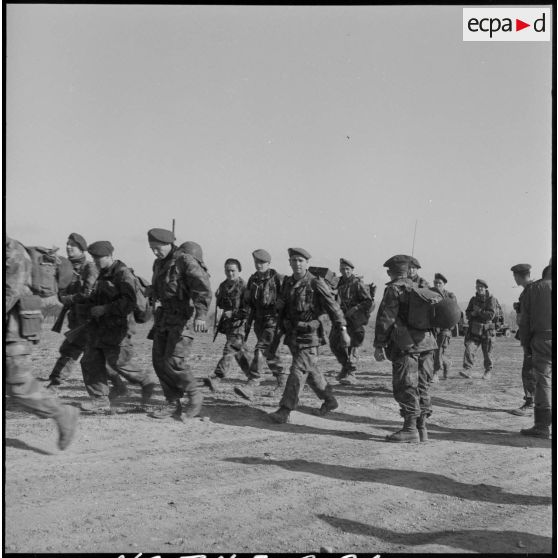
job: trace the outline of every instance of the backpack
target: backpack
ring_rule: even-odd
[[[148,295],[150,284],[146,279],[140,276],[136,275],[132,268],[128,268],[134,280],[134,287],[136,298],[136,305],[133,312],[135,321],[141,324],[146,323],[151,320],[153,312],[151,302]]]
[[[409,293],[409,306],[408,323],[410,327],[420,330],[427,330],[436,328],[445,329],[451,329],[458,323],[461,316],[461,311],[456,301],[452,298],[444,298],[438,293],[430,289],[414,287],[412,287]]]
[[[67,287],[71,282],[73,278],[73,269],[71,264],[68,259],[57,255],[58,248],[51,249],[39,246],[25,247],[32,263],[31,276],[31,291],[42,298],[48,298],[57,295],[58,291]]]

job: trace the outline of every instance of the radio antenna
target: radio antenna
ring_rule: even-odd
[[[413,238],[412,250],[412,254],[410,255],[414,256],[415,241],[416,237],[417,226],[418,220],[415,220],[415,224]]]

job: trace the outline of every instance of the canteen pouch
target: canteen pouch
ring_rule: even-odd
[[[469,330],[471,334],[475,336],[480,337],[483,335],[484,329],[484,324],[474,321],[469,324]]]
[[[35,341],[38,341],[40,336],[43,319],[42,308],[42,301],[40,296],[36,295],[31,295],[20,298],[19,303],[20,331],[20,335],[24,338]]]

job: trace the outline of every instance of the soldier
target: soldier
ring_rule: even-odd
[[[244,296],[244,303],[249,313],[248,324],[253,321],[254,329],[257,339],[254,351],[254,356],[250,366],[247,382],[243,385],[234,387],[235,394],[249,400],[253,399],[255,389],[259,384],[264,367],[264,359],[277,381],[276,389],[265,395],[273,395],[284,388],[287,376],[285,372],[278,352],[280,340],[277,324],[277,297],[282,285],[283,277],[270,267],[271,257],[267,250],[257,249],[252,254],[256,271],[248,280]]]
[[[439,381],[439,371],[443,370],[443,380],[447,379],[451,363],[447,355],[447,351],[451,340],[452,334],[451,329],[441,329],[437,328],[434,332],[436,336],[437,348],[434,353],[434,371],[432,380],[433,384]],[[445,276],[440,273],[436,273],[433,282],[434,286],[432,290],[439,293],[444,298],[449,298],[456,300],[454,293],[446,290],[445,287],[447,280]]]
[[[31,261],[23,245],[13,239],[6,237],[5,270],[5,347],[6,387],[8,395],[27,411],[41,418],[52,418],[58,427],[58,447],[62,450],[66,449],[74,437],[77,427],[79,412],[75,407],[61,404],[55,394],[48,390],[41,390],[40,385],[33,376],[29,356],[31,351],[30,342],[38,343],[41,327],[42,317],[40,299],[31,295]]]
[[[484,370],[483,379],[490,379],[492,372],[493,364],[491,356],[495,334],[495,329],[493,321],[496,313],[496,303],[494,297],[489,294],[487,282],[481,279],[476,279],[476,295],[471,298],[465,313],[468,321],[468,328],[464,339],[465,349],[463,361],[463,370],[459,372],[462,377],[471,379],[471,376],[468,371],[473,367],[476,351],[480,345],[482,349],[484,360]]]
[[[160,381],[166,401],[165,405],[150,415],[154,418],[159,419],[172,418],[179,419],[183,416],[189,418],[197,416],[202,408],[203,397],[197,385],[197,381],[188,362],[195,333],[207,332],[206,319],[212,296],[209,277],[200,245],[194,242],[186,242],[178,248],[174,245],[175,237],[173,232],[163,229],[156,228],[148,231],[148,243],[156,258],[153,265],[152,299],[161,302],[155,313],[154,325],[149,336],[153,341],[152,356],[154,369]],[[180,400],[186,393],[189,399],[188,405],[183,409]]]
[[[215,391],[219,382],[229,374],[233,361],[237,362],[243,372],[248,376],[250,364],[244,340],[244,327],[246,316],[246,311],[243,302],[245,283],[239,274],[242,268],[240,262],[233,258],[227,258],[224,267],[226,280],[221,283],[216,292],[216,316],[218,307],[223,310],[215,334],[222,333],[226,335],[226,342],[223,350],[223,354],[217,365],[213,375],[204,379],[204,384],[209,387],[211,391]]]
[[[531,351],[533,374],[535,379],[534,392],[534,427],[520,430],[522,435],[548,439],[550,435],[550,426],[552,422],[552,315],[552,269],[549,265],[543,272],[543,277],[524,290],[521,302],[521,318],[519,324],[520,341],[526,352]]]
[[[530,348],[523,347],[524,353],[522,367],[522,381],[524,392],[524,404],[518,408],[511,411],[511,414],[518,416],[525,416],[533,414],[534,402],[534,397],[535,379],[532,367],[532,357]],[[517,285],[523,288],[522,292],[519,296],[519,300],[513,306],[516,313],[516,322],[519,328],[521,317],[521,303],[527,288],[532,282],[530,275],[531,266],[528,264],[518,264],[511,267],[514,279]],[[515,338],[519,340],[519,329],[516,334]]]
[[[402,429],[386,437],[386,441],[399,443],[424,441],[428,439],[426,422],[432,411],[429,389],[433,371],[433,354],[437,347],[435,338],[431,330],[421,330],[411,327],[408,322],[411,291],[416,287],[408,276],[409,260],[408,256],[398,255],[387,260],[384,264],[390,279],[386,286],[376,319],[374,346],[375,350],[374,356],[377,361],[389,359],[392,363],[393,396],[400,406],[400,413],[405,422]]]
[[[133,339],[136,329],[134,310],[137,301],[134,278],[130,269],[121,261],[113,257],[114,248],[109,241],[97,241],[88,246],[88,250],[99,272],[95,287],[88,297],[79,293],[74,299],[79,303],[78,313],[83,312],[88,319],[86,328],[87,340],[81,363],[86,389],[91,398],[89,402],[82,404],[82,411],[102,414],[111,411],[109,396],[107,367],[125,378],[131,383],[141,386],[142,396],[141,401],[142,405],[148,404],[156,386],[155,379],[152,374],[142,370],[136,363],[134,356]]]
[[[333,327],[340,331],[341,340],[347,348],[351,341],[347,331],[345,318],[331,291],[323,279],[312,275],[308,270],[308,261],[311,256],[307,251],[301,248],[288,248],[289,260],[293,275],[285,279],[278,302],[278,307],[282,328],[285,333],[285,343],[289,348],[293,358],[290,371],[279,409],[269,416],[274,422],[285,423],[289,421],[290,412],[297,407],[301,393],[306,381],[318,397],[324,401],[317,413],[322,417],[339,406],[332,392],[332,389],[317,366],[318,354],[318,347],[326,343],[320,316],[327,312],[331,320]]]
[[[67,315],[69,329],[72,330],[84,324],[87,320],[86,316],[79,315],[77,310],[78,306],[74,301],[76,295],[80,294],[86,297],[90,295],[98,275],[98,272],[93,262],[86,260],[87,243],[83,236],[77,233],[71,233],[67,239],[66,248],[67,255],[73,269],[72,281],[68,287],[60,291],[58,297],[63,306],[62,312]],[[70,377],[84,350],[86,342],[86,333],[84,329],[80,334],[74,336],[70,339],[65,339],[59,349],[60,355],[49,377],[50,382],[47,387],[56,391],[57,387]],[[108,368],[109,379],[114,386],[109,393],[109,398],[120,397],[127,394],[127,389],[120,376]]]
[[[373,301],[368,290],[361,279],[354,275],[354,264],[346,259],[341,257],[339,270],[341,274],[341,278],[337,284],[338,300],[347,322],[347,331],[352,341],[348,348],[343,344],[337,328],[331,328],[329,342],[331,350],[342,367],[336,379],[342,384],[354,384],[356,380],[355,375],[358,359],[358,348],[363,344],[365,333],[364,327],[368,322],[373,305]]]
[[[417,259],[412,256],[407,256],[409,260],[409,277],[417,287],[422,288],[430,288],[429,283],[423,278],[418,275],[418,271],[421,267]]]

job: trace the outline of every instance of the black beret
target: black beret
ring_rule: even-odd
[[[265,262],[271,262],[271,255],[266,250],[262,249],[258,249],[254,251],[253,250],[252,254],[255,259]]]
[[[147,233],[148,237],[148,241],[153,242],[157,242],[165,244],[172,244],[176,240],[175,236],[173,232],[165,229],[159,228],[152,228]]]
[[[409,257],[405,255],[395,255],[388,259],[383,265],[383,266],[391,269],[397,266],[405,265],[406,268],[408,268],[409,261]]]
[[[531,264],[516,264],[510,268],[513,273],[524,274],[529,273],[531,268]]]
[[[488,288],[488,286],[487,282],[481,279],[476,279],[476,284],[483,286],[486,288]]]
[[[231,265],[236,265],[238,269],[239,272],[243,270],[242,269],[240,261],[234,258],[228,258],[225,262],[224,266]]]
[[[112,245],[109,241],[98,241],[93,243],[88,246],[88,251],[92,256],[101,257],[112,255],[114,249]]]
[[[439,273],[435,273],[434,279],[436,280],[440,280],[446,283],[448,282],[446,278],[443,274]]]
[[[68,240],[70,240],[76,244],[82,251],[86,251],[87,249],[87,243],[83,236],[77,233],[71,233],[68,238]]]
[[[354,264],[350,261],[344,258],[340,258],[340,266],[343,265],[347,266],[353,269],[355,268]]]
[[[311,259],[311,255],[305,249],[301,248],[289,248],[288,251],[289,257],[298,256],[300,256],[307,260]]]
[[[421,266],[417,259],[412,256],[408,256],[409,260],[409,265],[419,269],[421,268]]]

